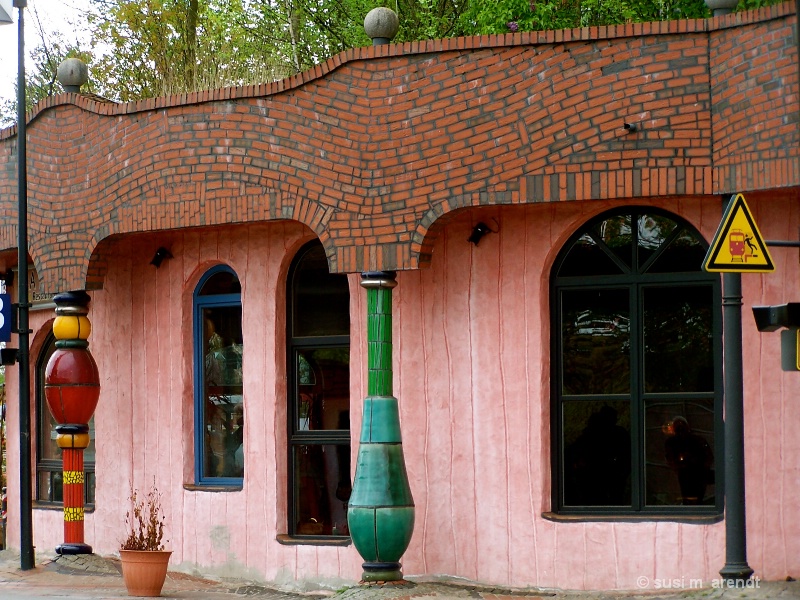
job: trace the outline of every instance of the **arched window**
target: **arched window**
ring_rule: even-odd
[[[195,289],[194,298],[195,448],[196,483],[208,485],[241,485],[244,474],[244,459],[243,436],[244,425],[242,368],[243,353],[241,287],[237,275],[228,266],[217,266],[205,273]]]
[[[57,424],[49,409],[45,395],[46,369],[49,360],[56,349],[56,338],[51,332],[47,337],[37,358],[35,371],[36,425],[36,470],[35,497],[38,504],[63,504],[63,466],[62,451],[57,444],[55,428]],[[84,451],[84,505],[89,507],[95,504],[95,438],[94,415],[89,422],[90,444]]]
[[[719,514],[722,506],[722,489],[716,478],[721,462],[721,305],[719,277],[701,270],[707,246],[693,227],[677,217],[652,208],[628,208],[604,214],[590,221],[568,241],[554,265],[551,286],[553,356],[552,369],[553,508],[562,514]]]
[[[289,534],[297,536],[349,536],[346,515],[351,486],[350,473],[350,400],[349,362],[350,350],[349,289],[346,275],[330,274],[323,246],[317,241],[302,247],[290,267],[287,284],[287,328],[289,396],[288,425],[289,447]]]

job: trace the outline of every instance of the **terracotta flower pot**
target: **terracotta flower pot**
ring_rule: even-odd
[[[120,555],[124,582],[129,596],[155,597],[160,596],[167,572],[171,551],[154,551],[120,550]]]

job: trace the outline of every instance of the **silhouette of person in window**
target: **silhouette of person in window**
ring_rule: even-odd
[[[682,416],[675,416],[667,430],[668,436],[665,442],[665,452],[667,463],[676,473],[682,497],[681,502],[685,505],[703,504],[706,487],[710,480],[711,470],[713,462],[713,454],[709,445],[705,438],[692,432],[691,428],[686,418]]]

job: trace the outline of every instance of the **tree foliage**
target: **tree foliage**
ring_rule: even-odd
[[[567,28],[692,18],[703,18],[711,15],[703,0],[499,0],[492,3],[472,2],[462,17],[461,30],[467,34],[481,34],[560,29]]]
[[[88,63],[92,61],[92,54],[83,49],[77,36],[71,38],[62,31],[50,32],[46,30],[35,7],[31,6],[25,14],[25,48],[30,59],[25,65],[33,64],[33,68],[26,66],[25,80],[26,102],[26,111],[31,110],[40,99],[62,92],[56,78],[57,67],[65,58],[78,57]],[[16,124],[16,93],[14,98],[4,98],[0,103],[0,128]],[[14,87],[17,91],[16,81]]]
[[[92,0],[94,10],[89,18],[93,47],[101,57],[90,66],[93,79],[98,82],[99,94],[117,100],[126,101],[149,97],[187,92],[207,88],[248,83],[257,77],[269,80],[284,76],[274,48],[255,32],[250,32],[251,18],[240,0]]]

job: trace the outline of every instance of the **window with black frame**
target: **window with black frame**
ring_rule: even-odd
[[[650,208],[628,208],[596,217],[573,236],[555,261],[551,286],[553,346],[552,377],[553,500],[554,510],[562,514],[712,515],[722,511],[722,488],[720,484],[722,407],[721,360],[721,303],[719,277],[701,270],[707,246],[694,228],[678,217]]]
[[[235,271],[221,264],[209,270],[200,280],[194,293],[195,397],[195,476],[197,484],[216,486],[241,486],[244,475],[244,428],[245,422],[243,396],[243,351],[241,285]]]
[[[287,357],[289,388],[288,432],[289,440],[289,535],[317,537],[348,536],[347,505],[351,490],[350,467],[350,393],[349,362],[350,348],[349,287],[346,275],[330,274],[323,246],[317,241],[306,245],[299,251],[290,268],[287,284]]]
[[[54,334],[49,334],[36,360],[35,379],[36,419],[37,428],[36,445],[36,467],[35,496],[37,504],[48,504],[59,505],[63,504],[63,466],[62,451],[57,444],[55,428],[57,424],[48,407],[45,392],[46,367],[50,358],[56,349]],[[90,444],[84,451],[84,504],[88,509],[95,504],[95,438],[94,415],[89,422]]]

